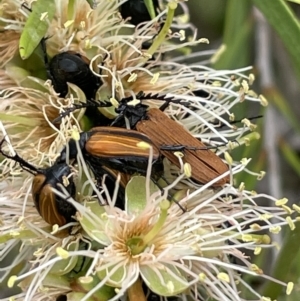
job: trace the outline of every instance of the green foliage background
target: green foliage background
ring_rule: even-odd
[[[258,131],[263,135],[259,142],[244,149],[244,154],[233,154],[233,158],[243,156],[253,158],[251,169],[256,171],[263,170],[267,172],[265,178],[257,184],[254,178],[245,174],[236,180],[245,182],[248,189],[253,189],[265,192],[280,198],[289,197],[289,205],[298,204],[300,199],[300,160],[299,156],[300,146],[300,124],[299,120],[300,112],[299,100],[300,90],[300,29],[299,20],[300,10],[299,1],[269,0],[189,0],[191,20],[199,28],[198,36],[208,38],[211,45],[201,45],[200,50],[218,49],[222,44],[226,44],[226,49],[214,66],[218,69],[232,69],[252,65],[256,80],[255,88],[256,92],[261,93],[267,98],[269,105],[266,110],[257,112],[248,106],[241,104],[240,108],[236,113],[237,118],[250,117],[260,112],[265,116],[257,122],[260,127]],[[299,300],[300,296],[299,278],[300,274],[300,229],[299,224],[296,230],[285,229],[278,235],[274,237],[282,246],[279,250],[272,253],[262,253],[256,262],[263,270],[276,278],[287,282],[292,281],[296,284],[293,293],[287,297],[281,287],[271,282],[267,284],[257,283],[257,279],[247,279],[265,295],[278,300]]]

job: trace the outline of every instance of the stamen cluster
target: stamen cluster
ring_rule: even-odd
[[[136,25],[130,18],[123,19],[120,8],[130,0],[99,1],[91,8],[87,1],[49,0],[49,8],[41,6],[41,0],[28,7],[20,0],[1,0],[0,24],[0,116],[3,139],[0,147],[4,157],[0,164],[1,174],[0,191],[0,258],[8,258],[12,251],[17,252],[10,264],[4,267],[0,279],[1,283],[7,282],[9,287],[19,286],[22,290],[14,295],[14,300],[58,300],[62,294],[69,300],[151,300],[157,298],[168,300],[228,300],[247,300],[240,292],[242,287],[248,290],[252,301],[265,299],[241,277],[245,274],[278,282],[290,292],[293,286],[271,278],[252,262],[247,254],[258,255],[261,251],[274,246],[271,239],[286,224],[294,229],[294,214],[300,211],[298,207],[288,208],[286,199],[279,200],[247,189],[247,183],[236,183],[236,174],[247,172],[260,179],[264,173],[249,172],[247,165],[251,158],[231,158],[230,151],[259,138],[255,125],[248,119],[235,123],[232,108],[246,102],[266,106],[267,102],[264,97],[253,92],[250,87],[254,79],[253,75],[246,75],[250,68],[228,71],[212,69],[200,53],[192,53],[202,61],[187,65],[185,52],[202,43],[208,43],[207,39],[198,39],[196,28],[176,12],[178,5],[188,14],[187,6],[181,1],[146,1],[149,19]],[[117,127],[133,131],[126,142],[136,139],[142,122],[152,121],[149,112],[161,107],[170,99],[162,114],[175,125],[171,129],[163,123],[156,126],[157,133],[134,146],[135,153],[126,153],[126,163],[119,170],[111,168],[118,139],[110,141],[107,157],[101,161],[95,159],[81,143],[82,133],[100,126],[106,131],[113,124]],[[46,23],[46,33],[40,37],[32,54],[24,61],[19,53],[19,47],[35,10],[35,5],[42,7],[36,22]],[[66,70],[73,63],[74,55],[88,67],[86,75],[75,80],[75,75],[63,82],[68,92],[62,93],[62,67],[53,63],[52,58],[62,53],[66,54]],[[58,200],[63,208],[76,208],[71,222],[53,223],[45,222],[60,220],[53,217],[50,205]],[[70,167],[71,173],[66,176],[50,178],[46,191],[47,171],[59,164]],[[188,154],[202,155],[200,182],[197,166],[188,161]],[[145,154],[147,168],[131,169],[139,153]],[[157,141],[165,130],[173,145],[161,144],[159,149],[150,139]],[[94,153],[106,143],[107,135],[90,147]],[[161,173],[154,173],[156,156],[163,169]],[[196,138],[202,147],[181,143]],[[260,206],[262,198],[268,200],[268,207]],[[77,191],[72,194],[69,187],[74,182]],[[66,151],[66,160],[61,163],[62,149]],[[18,164],[16,154],[28,163]],[[128,149],[126,143],[116,151]],[[34,45],[34,39],[28,39],[28,45]],[[57,209],[54,214],[64,215]],[[75,142],[72,149],[69,140]],[[72,150],[78,153],[72,158]],[[119,110],[125,103],[125,110]]]

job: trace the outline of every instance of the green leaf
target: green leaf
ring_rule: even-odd
[[[111,92],[110,88],[106,85],[102,85],[98,90],[96,93],[96,99],[97,99],[102,102],[109,101],[109,100],[111,96]],[[115,108],[113,105],[109,107],[102,107],[98,108],[99,112],[109,119],[113,119],[117,117],[118,114],[115,112]]]
[[[299,41],[300,33],[300,28],[299,21],[290,8],[287,3],[283,0],[269,1],[271,0],[252,0],[253,2],[259,9],[264,15],[267,20],[275,30],[280,37],[285,46],[288,51],[293,62],[294,69],[299,79],[300,79],[300,45]]]
[[[298,264],[297,262],[299,258],[300,251],[299,247],[300,233],[300,226],[298,222],[294,231],[286,231],[285,239],[284,243],[280,247],[280,251],[276,258],[274,262],[275,267],[274,267],[272,275],[275,279],[285,282],[292,281],[297,283],[299,276],[295,276],[293,280],[290,277],[290,272],[293,267]],[[272,300],[278,299],[282,292],[282,284],[268,281],[265,287],[262,295],[267,296]],[[291,300],[298,300],[299,292],[297,298]]]
[[[236,34],[237,36],[240,32],[241,27],[245,22],[251,10],[251,5],[248,1],[232,0],[227,1],[227,2],[225,14],[225,22],[223,40],[225,44],[226,44],[235,40]],[[234,13],[235,17],[233,19],[233,15]]]
[[[147,266],[140,266],[141,274],[142,278],[150,289],[154,292],[162,296],[173,296],[178,294],[186,290],[189,286],[188,282],[184,276],[180,272],[177,268],[171,265],[167,265],[161,266],[163,265],[155,266],[154,264]],[[181,281],[177,280],[181,278]]]
[[[59,289],[66,290],[70,290],[70,286],[68,278],[63,276],[59,276],[48,273],[44,279],[43,281],[43,285],[44,285],[47,287],[55,287],[58,291]],[[30,279],[29,279],[30,281],[32,280]]]
[[[261,147],[262,142],[258,133],[261,133],[263,119],[253,122],[259,125],[255,132],[252,132],[244,136],[237,141],[241,143],[247,138],[249,142],[249,145],[247,144],[235,149],[231,155],[236,159],[239,158],[252,158],[251,162],[247,165],[247,169],[254,172],[258,173],[264,170],[266,162],[265,154],[262,150],[262,145]],[[256,188],[258,179],[257,177],[245,171],[243,171],[235,175],[234,177],[236,185],[240,185],[240,183],[245,182],[248,190],[252,190]],[[260,112],[263,114],[264,107]]]
[[[298,175],[300,178],[300,161],[299,154],[296,152],[294,150],[285,140],[281,139],[279,143],[279,147],[285,159],[289,164],[290,166]]]
[[[138,212],[143,210],[146,206],[147,202],[146,185],[147,185],[146,178],[142,176],[133,176],[127,185],[125,191],[125,209],[127,212],[136,214]],[[159,190],[159,189],[150,179],[150,185],[149,189],[150,195]]]
[[[98,227],[97,222],[97,220],[93,217],[100,218],[105,214],[105,210],[103,206],[100,206],[98,200],[94,201],[91,201],[86,203],[85,205],[92,214],[91,216],[88,214],[84,214],[80,217],[78,217],[78,220],[85,231],[90,237],[91,239],[96,241],[103,245],[108,245],[110,242],[106,234],[105,229],[102,229],[100,225]]]
[[[94,292],[92,296],[86,299],[86,294],[88,293],[99,284],[99,278],[96,276],[87,276],[89,277],[78,278],[73,281],[72,282],[73,287],[72,285],[73,290],[72,292],[67,294],[67,300],[78,301],[83,300],[84,297],[86,301],[107,301],[112,299],[115,294],[114,288],[110,287],[106,285],[102,285],[98,290]],[[87,293],[82,293],[82,292],[86,292]]]
[[[51,274],[61,276],[66,274],[74,269],[78,260],[78,256],[73,256],[66,259],[63,259],[55,263],[52,267],[50,271]],[[79,242],[78,241],[74,241],[70,243],[67,248],[67,251],[73,251],[78,250],[79,246]]]
[[[114,287],[122,287],[122,283],[125,278],[126,280],[126,275],[128,275],[128,267],[124,265],[125,266],[121,266],[111,275],[110,275],[106,282],[107,285]],[[97,271],[97,275],[101,280],[107,278],[108,274],[110,274],[113,269],[115,269],[115,266],[111,266],[105,269],[103,269],[99,271]]]
[[[48,91],[44,85],[45,81],[35,77],[31,77],[29,72],[26,69],[10,64],[6,67],[6,72],[18,85],[26,88],[35,89],[46,93]]]
[[[0,237],[0,244],[3,244],[9,241],[10,240],[20,239],[20,240],[24,239],[25,240],[33,240],[37,238],[37,233],[30,230],[20,230],[16,231],[6,232],[1,232]],[[49,226],[41,228],[40,229],[48,233],[50,233],[52,230],[53,229]],[[0,116],[0,120],[2,120],[1,118]]]
[[[299,4],[300,4],[300,0],[289,0],[287,1],[293,2]]]
[[[222,69],[242,67],[249,64],[250,50],[250,40],[253,27],[253,20],[249,16],[251,9],[250,1],[231,0],[227,2],[226,9],[223,43],[226,47],[224,51],[218,58],[214,65],[215,69]]]
[[[265,94],[266,98],[270,100],[270,103],[273,103],[278,109],[285,118],[286,122],[290,124],[294,129],[296,131],[300,134],[300,124],[298,118],[295,113],[293,109],[291,108],[287,99],[285,99],[281,92],[275,87],[271,87],[264,91],[264,96]]]
[[[33,52],[40,42],[42,38],[46,35],[48,28],[54,16],[56,8],[55,0],[39,0],[33,3],[32,11],[29,16],[27,20],[24,28],[20,38],[19,49],[20,55],[23,60],[29,57]]]
[[[66,295],[67,299],[65,300],[80,301],[85,297],[86,293],[80,292],[71,292]],[[94,296],[91,297],[85,300],[88,301],[95,301]]]

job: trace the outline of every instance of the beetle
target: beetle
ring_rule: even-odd
[[[17,154],[11,156],[3,152],[2,147],[5,140],[4,138],[0,144],[0,153],[7,158],[19,163],[23,169],[34,175],[32,183],[32,195],[35,206],[38,212],[41,216],[48,224],[53,225],[58,224],[56,225],[62,226],[70,222],[75,221],[73,218],[76,212],[75,207],[70,203],[64,199],[56,195],[51,188],[54,188],[61,192],[60,184],[62,184],[65,177],[68,178],[68,183],[65,187],[70,196],[74,198],[76,191],[74,182],[72,177],[68,177],[72,171],[66,163],[59,163],[47,168],[36,168]]]
[[[163,112],[170,103],[178,103],[186,106],[190,105],[186,102],[162,95],[154,94],[145,94],[141,92],[136,95],[140,102],[134,105],[129,102],[133,100],[132,96],[121,99],[118,107],[115,112],[119,114],[110,125],[116,130],[115,126],[124,127],[124,116],[128,119],[131,128],[136,130],[141,133],[145,134],[158,151],[178,167],[180,167],[180,162],[173,152],[180,151],[184,151],[184,156],[183,161],[189,163],[192,167],[192,179],[199,183],[207,183],[224,173],[228,171],[228,167],[215,153],[210,150],[211,147],[207,146],[199,140],[194,137],[178,123],[167,116]],[[142,103],[143,100],[148,100],[151,99],[164,101],[164,104],[159,108],[151,108],[147,105]],[[77,105],[70,109],[68,113],[79,108],[91,106],[102,107],[107,104],[95,103],[91,104],[83,104]],[[229,175],[220,179],[211,186],[215,187],[221,186],[229,182]],[[134,170],[137,172],[141,172],[143,168],[139,170]],[[131,172],[133,171],[132,166],[130,166]],[[126,156],[129,158],[129,151]],[[96,138],[96,143],[100,142]],[[81,145],[82,150],[85,145]],[[87,142],[88,138],[83,140]],[[110,143],[113,143],[112,138]],[[127,143],[125,138],[124,143]],[[115,168],[121,171],[122,169]]]
[[[108,169],[131,175],[135,173],[146,174],[149,161],[149,149],[136,146],[140,143],[145,143],[152,147],[153,151],[152,168],[152,176],[155,177],[163,174],[163,166],[159,151],[149,138],[145,135],[136,131],[115,127],[94,127],[90,131],[80,133],[80,138],[78,142],[84,158],[89,165],[96,177],[96,178],[103,175],[103,168],[108,168]],[[56,162],[58,163],[65,162],[68,154],[69,159],[76,159],[78,150],[74,139],[71,139],[66,147],[61,152]]]
[[[44,62],[47,74],[48,79],[51,79],[54,88],[56,92],[60,94],[61,97],[65,97],[68,92],[68,87],[67,82],[72,83],[78,86],[84,93],[88,99],[94,99],[96,92],[102,83],[99,77],[92,72],[90,68],[90,60],[84,56],[79,53],[72,51],[63,52],[57,54],[49,60],[48,58],[46,46],[46,38],[41,39],[41,45],[44,55]]]
[[[80,137],[78,143],[84,158],[93,173],[99,184],[104,175],[106,175],[105,181],[105,185],[109,191],[114,191],[116,179],[120,174],[120,180],[118,194],[115,206],[124,210],[125,188],[132,175],[136,173],[146,175],[149,162],[149,149],[138,147],[138,143],[145,143],[152,147],[153,151],[151,174],[151,180],[162,190],[157,180],[163,176],[163,165],[159,150],[155,147],[150,139],[145,135],[136,131],[117,127],[94,127],[90,131],[80,133]],[[58,164],[66,161],[67,157],[71,160],[76,159],[78,152],[75,139],[71,139],[66,146],[61,152],[56,162]]]
[[[87,99],[94,99],[96,92],[102,83],[99,77],[94,74],[89,67],[90,63],[89,59],[79,53],[72,51],[68,51],[56,54],[53,58],[49,61],[47,53],[46,40],[49,38],[42,38],[40,42],[44,57],[44,62],[48,79],[51,80],[55,91],[60,94],[61,97],[65,97],[68,92],[68,87],[67,82],[77,85],[85,94]],[[31,13],[33,11],[23,3],[22,6]]]
[[[96,96],[96,93],[102,84],[101,79],[92,72],[90,68],[90,60],[79,53],[72,51],[63,52],[57,54],[49,60],[48,57],[46,47],[46,38],[41,39],[41,45],[44,55],[44,62],[48,79],[50,79],[55,91],[60,94],[60,97],[65,97],[68,92],[68,82],[77,85],[84,93],[88,103],[93,103]],[[91,106],[87,106],[85,114],[93,124],[97,126],[110,124],[112,120],[105,116],[98,110],[94,110]]]
[[[149,99],[155,99],[156,95],[146,95],[140,92],[137,96],[141,102],[133,106],[129,104],[132,97],[121,99],[119,107],[115,110],[119,114],[112,124],[118,124],[122,118],[127,117],[131,127],[148,136],[156,147],[160,150],[161,154],[178,167],[180,167],[180,162],[173,152],[179,150],[184,152],[183,161],[189,163],[192,168],[192,179],[199,183],[207,183],[224,173],[228,171],[228,166],[213,152],[203,143],[194,137],[181,125],[167,116],[163,112],[173,99],[166,100],[164,104],[159,108],[152,108],[142,103],[142,100]],[[214,183],[213,187],[221,186],[229,182],[229,175]]]
[[[105,173],[109,180],[105,184],[110,189],[114,189],[114,181],[118,174],[121,174],[120,188],[116,206],[122,209],[124,208],[124,193],[126,185],[130,179],[130,176],[136,173],[146,175],[149,163],[149,147],[152,147],[151,179],[163,192],[163,188],[157,182],[159,178],[165,179],[163,174],[164,168],[160,152],[147,135],[145,135],[137,131],[116,127],[94,127],[90,131],[80,133],[80,137],[77,144],[82,152],[83,157],[97,179],[102,179]],[[67,157],[71,160],[75,160],[78,154],[78,150],[75,139],[71,139],[66,146],[61,152],[56,162],[58,164],[66,161]],[[185,211],[179,203],[170,196],[169,197],[184,211]],[[146,147],[138,146],[143,143]]]
[[[100,78],[93,74],[89,67],[90,61],[85,57],[78,53],[71,51],[66,51],[68,52],[63,52],[56,55],[50,60],[49,65],[47,72],[48,78],[52,80],[52,83],[56,92],[60,94],[61,97],[65,97],[68,91],[67,82],[73,83],[79,87],[85,94],[88,99],[94,99],[96,91],[97,91],[101,84]]]
[[[201,89],[200,89],[193,91],[193,94],[198,97],[204,98],[208,98],[210,95],[210,93],[205,90]]]
[[[120,12],[124,20],[125,19],[130,17],[131,18],[129,22],[136,26],[141,23],[144,22],[150,21],[151,19],[150,15],[146,6],[144,2],[144,0],[128,0],[128,1],[121,5],[120,8]],[[158,0],[153,0],[153,5],[156,11],[159,6]]]

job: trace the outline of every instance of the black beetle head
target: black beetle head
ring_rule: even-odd
[[[55,91],[60,94],[61,97],[65,97],[68,91],[67,82],[77,85],[85,94],[88,99],[94,99],[96,91],[97,91],[101,84],[100,78],[95,75],[90,69],[89,64],[89,60],[83,56],[78,53],[68,52],[64,52],[56,55],[50,61],[48,73],[51,80],[52,80]]]
[[[123,18],[125,19],[129,17],[131,17],[130,21],[128,21],[134,25],[137,25],[143,22],[146,22],[151,20],[151,18],[144,2],[144,0],[129,0],[123,4],[120,8],[120,12]],[[153,0],[153,4],[155,9],[157,9],[159,5],[157,0]]]

